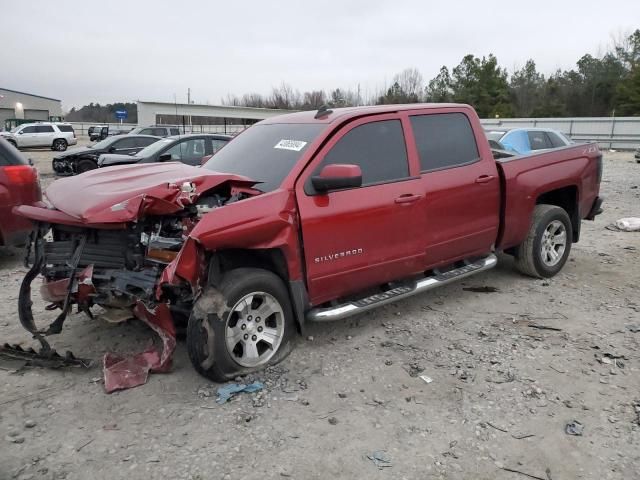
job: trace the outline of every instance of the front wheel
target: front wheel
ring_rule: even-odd
[[[207,287],[194,305],[187,327],[187,350],[194,368],[202,375],[214,381],[225,382],[238,376],[258,371],[285,358],[290,351],[295,328],[292,309],[286,286],[278,276],[266,270],[250,268],[240,268],[227,272],[217,288]]]
[[[57,151],[64,151],[66,150],[68,145],[65,139],[55,139],[52,145],[52,150]]]
[[[523,274],[539,278],[547,278],[552,277],[560,271],[568,259],[572,243],[572,227],[570,219],[566,211],[558,206],[541,204],[536,206],[534,210],[532,220],[527,237],[522,244],[515,249],[515,267]]]
[[[93,170],[98,168],[98,166],[95,161],[88,159],[83,159],[78,162],[77,165],[76,169],[78,174],[81,174],[87,171]]]

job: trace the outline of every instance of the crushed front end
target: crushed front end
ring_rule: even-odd
[[[189,234],[202,218],[214,209],[259,193],[249,188],[254,182],[243,178],[229,179],[213,172],[205,174],[198,168],[198,177],[183,177],[184,181],[157,184],[146,193],[140,193],[138,185],[132,197],[118,184],[113,195],[105,195],[100,173],[60,180],[54,184],[94,177],[94,181],[101,184],[103,192],[95,197],[109,205],[106,209],[95,200],[80,207],[65,196],[66,192],[59,188],[51,195],[51,186],[47,192],[51,204],[69,205],[78,210],[74,214],[48,206],[21,206],[15,212],[32,219],[34,227],[27,257],[30,269],[23,279],[19,295],[19,315],[21,324],[40,341],[44,350],[51,350],[44,337],[62,332],[64,321],[74,308],[92,318],[96,315],[113,323],[137,316],[159,334],[163,342],[163,352],[147,351],[134,360],[105,356],[105,387],[114,384],[116,389],[133,386],[119,382],[141,362],[146,366],[139,376],[145,378],[148,371],[167,371],[175,342],[175,328],[188,319],[192,304],[199,291],[199,282],[206,269],[205,260]],[[35,324],[31,298],[33,281],[40,276],[42,281],[39,287],[41,297],[48,303],[46,309],[59,313],[47,328],[40,328]],[[95,209],[94,222],[86,220],[91,208]],[[115,381],[113,375],[120,369],[124,375]],[[190,265],[190,271],[185,273],[183,265]]]

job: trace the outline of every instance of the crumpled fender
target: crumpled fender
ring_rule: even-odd
[[[205,272],[204,251],[218,251],[228,249],[266,249],[279,248],[283,253],[286,259],[291,281],[302,278],[302,272],[297,234],[298,224],[295,200],[293,192],[281,189],[226,205],[222,208],[214,209],[203,217],[193,229],[178,255],[164,270],[160,284],[165,283],[178,284],[180,279],[188,281],[195,290],[199,287],[200,278]]]

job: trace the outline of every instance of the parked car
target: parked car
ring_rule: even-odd
[[[94,126],[90,126],[87,131],[88,136],[91,141],[98,141],[103,139],[108,136],[108,126],[104,125],[96,125]]]
[[[97,141],[102,140],[110,136],[120,135],[124,135],[128,134],[131,130],[120,128],[116,126],[111,126],[106,125],[102,126],[95,126],[89,127],[88,132],[89,137],[91,141]]]
[[[127,155],[107,154],[101,155],[98,161],[98,166],[102,167],[127,164],[177,161],[196,166],[200,165],[233,138],[229,135],[213,134],[190,134],[192,135],[175,136],[164,138],[134,155]]]
[[[520,154],[526,154],[535,151],[563,147],[570,145],[574,143],[563,134],[555,130],[542,128],[515,128],[511,129],[491,129],[486,132],[487,138],[492,147],[499,148],[516,152]]]
[[[156,137],[145,135],[125,135],[123,136],[111,136],[93,145],[89,145],[70,150],[60,155],[55,156],[52,161],[52,166],[56,175],[61,176],[67,176],[80,174],[93,169],[98,168],[98,160],[101,154],[110,153],[127,156],[136,154],[148,146],[160,140],[160,137]]]
[[[106,309],[126,309],[155,325],[168,325],[188,316],[186,339],[188,353],[195,370],[212,380],[225,381],[263,368],[286,357],[296,331],[304,332],[306,322],[337,320],[494,268],[498,251],[514,255],[517,270],[532,277],[552,277],[561,270],[580,235],[582,218],[592,220],[601,210],[599,191],[603,158],[596,143],[495,160],[475,111],[468,105],[386,105],[293,113],[265,119],[237,136],[200,168],[178,163],[142,164],[96,170],[77,177],[57,180],[46,191],[51,208],[17,207],[16,212],[36,222],[40,237],[51,229],[52,241],[46,243],[24,281],[18,310],[24,319],[31,318],[29,284],[39,273],[44,277],[43,296],[62,308],[77,303],[82,311],[96,304]],[[61,293],[58,285],[77,285],[67,279],[79,274],[84,288]],[[64,314],[55,321],[55,330],[61,329]],[[161,328],[167,338],[173,327]]]
[[[135,128],[128,133],[133,134],[138,134],[151,135],[161,137],[165,137],[179,135],[181,134],[181,130],[179,126],[157,125],[151,125],[153,126],[139,127]]]
[[[77,144],[77,139],[72,125],[67,123],[38,122],[22,124],[14,128],[9,132],[0,132],[1,136],[18,148],[48,147],[56,151],[64,151],[70,146]]]
[[[22,216],[14,214],[12,210],[14,206],[34,204],[42,200],[38,173],[35,167],[30,164],[14,146],[0,137],[0,246],[12,246],[25,244],[29,234],[32,230],[32,222]]]
[[[640,148],[638,148],[637,150],[636,148],[635,154],[634,156],[637,162],[640,163]]]

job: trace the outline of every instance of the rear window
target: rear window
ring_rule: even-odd
[[[566,146],[566,142],[557,134],[554,132],[547,132],[547,135],[551,143],[554,148],[562,147]]]
[[[528,134],[531,150],[535,150],[546,149],[552,148],[552,145],[545,131],[529,131]]]
[[[74,130],[72,126],[70,125],[57,125],[58,129],[62,132],[74,132]]]
[[[422,172],[451,168],[471,163],[477,161],[479,156],[474,133],[467,117],[461,113],[447,113],[445,114],[438,114],[411,116],[411,123],[418,150]]]

